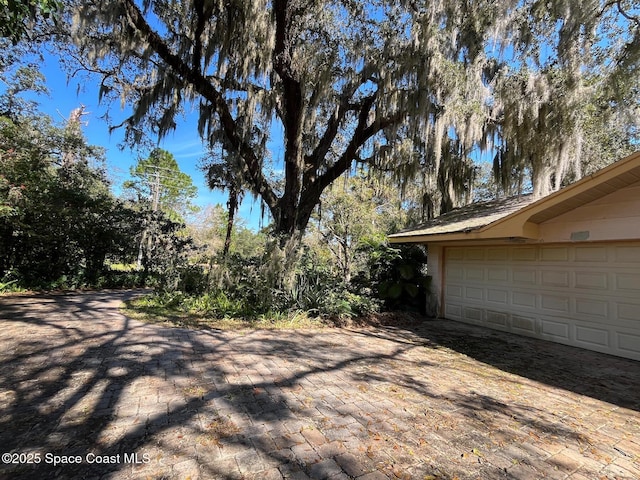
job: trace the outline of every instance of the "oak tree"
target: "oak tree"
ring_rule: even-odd
[[[585,136],[579,106],[596,90],[606,89],[605,116],[622,108],[637,108],[640,49],[640,11],[632,0],[499,0],[393,0],[105,0],[101,2],[69,0],[69,27],[82,68],[101,75],[101,96],[115,96],[132,106],[132,114],[123,122],[131,141],[138,141],[143,131],[162,136],[176,128],[181,114],[195,107],[199,117],[199,133],[212,149],[220,145],[238,156],[244,181],[272,214],[276,232],[290,239],[302,234],[325,189],[358,162],[372,169],[384,169],[402,184],[418,174],[437,180],[445,153],[455,143],[455,155],[464,160],[476,150],[496,150],[496,172],[530,172],[537,194],[559,186],[560,179],[577,166]]]

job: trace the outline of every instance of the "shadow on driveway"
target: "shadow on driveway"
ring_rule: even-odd
[[[416,318],[387,327],[401,335],[414,340],[418,337],[427,346],[434,348],[445,347],[501,370],[548,385],[630,409],[640,411],[640,362],[559,344],[487,329],[452,321]]]
[[[207,479],[358,478],[362,480],[397,478],[630,478],[640,476],[640,418],[637,393],[640,389],[639,363],[441,321],[399,327],[306,331],[252,331],[246,332],[196,331],[145,324],[122,317],[117,306],[136,292],[103,292],[60,295],[7,297],[0,299],[0,444],[9,457],[3,457],[0,478],[98,478],[121,479],[154,478]]]

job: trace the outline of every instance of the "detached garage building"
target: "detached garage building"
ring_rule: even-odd
[[[469,205],[441,216],[419,228],[389,236],[392,243],[419,243],[428,245],[428,269],[432,279],[432,289],[428,303],[431,315],[557,342],[633,359],[640,360],[640,151],[538,201],[526,196]]]

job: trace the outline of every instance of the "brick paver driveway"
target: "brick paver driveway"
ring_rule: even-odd
[[[0,298],[0,443],[3,452],[13,453],[0,464],[0,477],[12,478],[205,479],[355,478],[478,479],[509,478],[640,479],[640,363],[442,321],[427,321],[410,328],[375,328],[351,330],[218,332],[174,329],[127,320],[117,310],[127,292]]]

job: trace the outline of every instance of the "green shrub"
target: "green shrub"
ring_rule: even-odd
[[[246,257],[236,254],[212,259],[208,273],[200,265],[181,268],[176,290],[160,289],[153,300],[149,300],[151,306],[212,318],[240,317],[246,319],[255,319],[283,315],[287,317],[298,312],[318,317],[352,317],[377,311],[380,302],[364,294],[350,291],[349,286],[331,270],[331,266],[306,249],[301,252],[294,265],[294,272],[286,279],[283,269],[283,253],[276,244],[270,244],[263,255]]]
[[[189,313],[197,313],[202,314],[207,317],[217,318],[240,317],[246,318],[254,316],[247,304],[238,299],[229,298],[224,292],[219,291],[217,292],[206,293],[198,296],[189,297],[184,301],[184,305]]]
[[[396,247],[391,247],[383,243],[372,242],[363,244],[362,249],[369,254],[368,269],[354,278],[354,285],[358,287],[360,292],[370,292],[369,295],[375,295],[380,299],[387,310],[406,310],[424,313],[426,305],[426,295],[429,290],[431,279],[426,273],[427,254],[421,247],[414,245],[400,245]]]
[[[133,270],[126,270],[113,270],[103,273],[96,281],[94,286],[97,288],[107,288],[111,289],[126,288],[132,288],[153,286],[152,279],[147,277],[146,281],[141,272]]]
[[[194,295],[199,295],[204,293],[207,289],[207,277],[203,267],[199,265],[186,265],[181,269],[177,289],[186,293]]]
[[[16,292],[22,290],[20,286],[20,277],[15,273],[9,270],[0,280],[0,293],[9,293]]]

